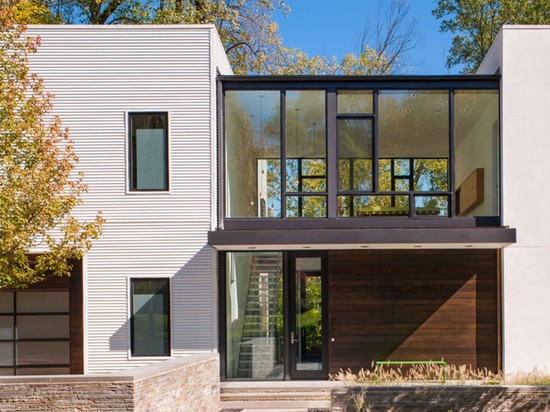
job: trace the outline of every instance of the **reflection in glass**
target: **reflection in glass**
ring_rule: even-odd
[[[168,136],[167,131],[168,117],[167,113],[157,113],[147,114],[131,113],[129,119],[131,132],[130,145],[130,153],[131,163],[130,184],[131,190],[168,190]]]
[[[483,169],[483,183],[476,188],[481,195],[476,196],[477,201],[474,205],[458,201],[456,214],[467,216],[499,216],[499,164],[498,160],[499,148],[499,95],[497,90],[466,90],[455,92],[455,172],[454,177],[455,188],[460,192],[461,185],[473,174],[476,169]]]
[[[286,188],[287,192],[326,192],[326,163],[324,159],[287,159],[286,165],[287,167],[287,186]]]
[[[370,90],[339,90],[337,96],[337,106],[338,114],[373,114],[373,92]]]
[[[325,91],[289,91],[286,95],[286,126],[287,130],[286,149],[287,154],[286,169],[286,193],[305,193],[326,192],[327,188],[326,171],[326,131],[325,108]],[[326,217],[326,196],[310,195],[304,194],[299,196],[289,196],[286,200],[286,217]]]
[[[339,190],[361,190],[363,191],[372,190],[372,119],[338,119],[338,147],[339,169]]]
[[[410,90],[405,91],[380,91],[379,96],[379,158],[447,158],[449,151],[449,124],[448,91]]]
[[[415,212],[417,216],[449,216],[449,200],[448,196],[415,196]]]
[[[343,217],[364,216],[409,216],[409,197],[397,195],[366,195],[362,196],[339,196],[339,215]],[[352,205],[351,209],[348,205]]]
[[[170,310],[169,295],[169,283],[168,279],[132,279],[131,285],[132,289],[131,349],[133,356],[170,356],[170,325],[169,314]]]
[[[286,206],[287,212],[287,217],[291,218],[300,217],[326,217],[327,211],[326,196],[287,196]]]
[[[281,163],[280,159],[258,159],[258,183],[257,187],[258,191],[258,197],[257,201],[259,217],[281,217],[281,189]]]
[[[226,254],[226,311],[227,315],[226,368],[228,379],[246,378],[263,379],[283,379],[283,298],[282,253],[264,252],[238,252]]]
[[[226,217],[280,217],[281,211],[280,122],[280,91],[227,91],[225,95],[225,129],[226,187]]]
[[[448,191],[448,159],[430,159],[418,158],[414,159],[408,158],[393,158],[391,159],[379,159],[379,191],[409,191],[411,190],[424,192],[431,191]]]
[[[409,90],[411,91],[382,91],[379,95],[379,107],[380,111],[379,122],[379,191],[448,191],[449,143],[449,103],[448,91]]]
[[[326,158],[326,131],[325,108],[325,91],[289,91],[286,95],[286,117],[287,139],[286,144],[287,158]]]

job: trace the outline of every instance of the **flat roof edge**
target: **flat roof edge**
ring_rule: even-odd
[[[408,228],[374,229],[311,229],[295,230],[291,229],[275,230],[230,230],[212,231],[208,233],[208,245],[220,250],[273,249],[309,249],[378,248],[412,248],[416,247],[437,248],[501,248],[516,243],[516,229],[500,227],[494,227],[478,228]]]

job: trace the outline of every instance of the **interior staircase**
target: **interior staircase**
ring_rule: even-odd
[[[282,292],[280,253],[267,253],[256,254],[252,262],[247,301],[244,318],[237,373],[237,378],[265,378],[273,368],[278,356],[277,349],[277,324],[278,308],[282,302],[278,301]]]

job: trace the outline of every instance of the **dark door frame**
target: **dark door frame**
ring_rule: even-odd
[[[312,379],[327,379],[329,367],[329,355],[328,294],[328,255],[327,251],[318,251],[289,251],[284,253],[284,260],[287,262],[284,266],[284,281],[285,288],[284,301],[284,332],[285,344],[284,359],[285,367],[284,380]],[[298,370],[296,366],[296,343],[292,343],[292,333],[296,331],[296,294],[295,271],[295,260],[299,257],[317,257],[321,258],[321,284],[322,290],[321,294],[322,304],[322,370]]]

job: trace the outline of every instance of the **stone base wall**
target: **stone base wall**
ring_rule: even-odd
[[[454,412],[469,411],[546,411],[550,406],[550,386],[409,386],[369,386],[367,387],[348,387],[333,389],[331,397],[332,412],[361,412],[365,411],[374,412],[382,411],[388,412],[429,411],[450,411]],[[362,403],[363,409],[358,408]]]
[[[183,358],[180,360],[190,360],[188,364],[173,368],[171,364],[176,361],[169,361],[139,369],[153,368],[157,367],[167,369],[166,373],[160,373],[153,376],[147,376],[135,383],[135,411],[145,412],[154,411],[179,411],[186,412],[193,411],[218,412],[220,408],[219,364],[218,355],[208,354],[210,355],[195,355]],[[201,357],[205,359],[198,360]]]
[[[220,408],[219,371],[218,354],[201,354],[188,356],[111,374],[95,375],[31,376],[0,377],[0,411],[141,411],[145,412],[164,411],[185,411],[218,412]]]

